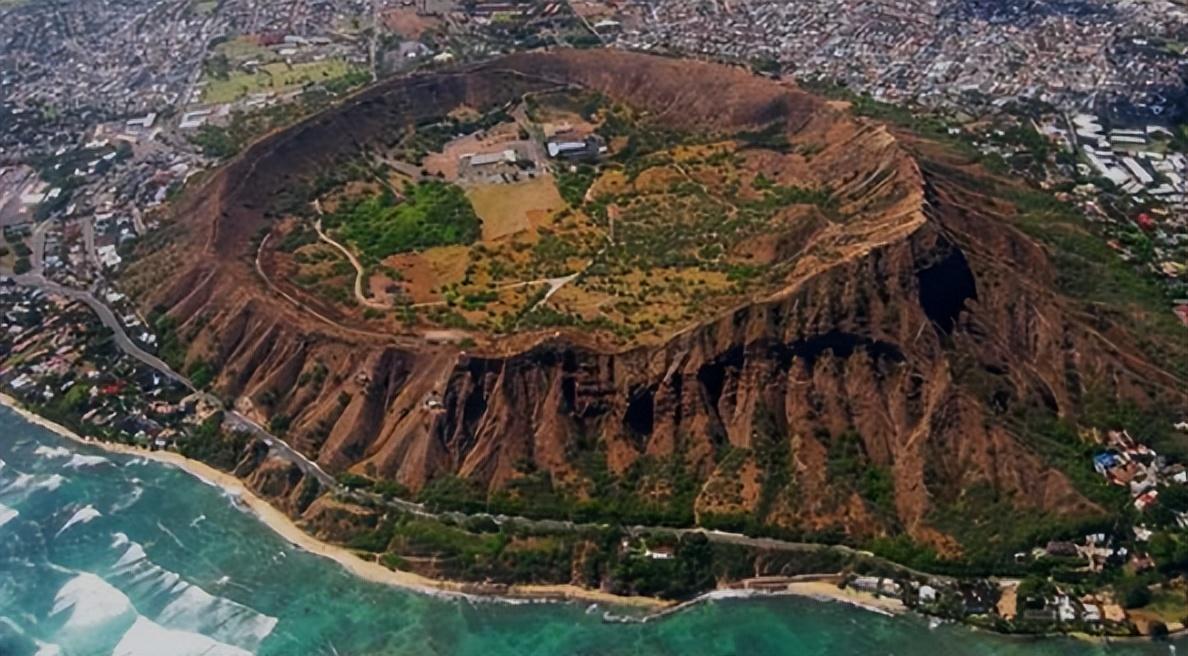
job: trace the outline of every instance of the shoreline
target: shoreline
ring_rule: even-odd
[[[834,581],[823,578],[815,581],[797,581],[788,584],[786,594],[820,600],[848,604],[868,611],[890,616],[898,616],[906,613],[910,610],[901,600],[889,597],[883,597],[850,588],[839,588]]]
[[[179,469],[207,484],[221,489],[233,495],[264,525],[295,547],[336,562],[357,577],[373,582],[431,595],[446,595],[469,599],[523,602],[587,602],[657,611],[674,606],[673,602],[650,597],[622,596],[567,584],[532,584],[512,585],[499,592],[483,590],[485,584],[434,579],[413,573],[390,569],[376,562],[362,558],[346,548],[319,540],[305,532],[292,519],[260,497],[237,477],[171,451],[145,449],[124,444],[89,439],[75,433],[68,428],[30,411],[9,395],[0,392],[0,405],[10,409],[28,422],[78,444],[92,446],[108,452],[150,459]]]
[[[648,611],[642,617],[617,617],[617,621],[644,622],[659,620],[687,608],[710,601],[734,598],[797,597],[822,602],[844,604],[886,616],[900,616],[910,611],[902,601],[837,586],[836,575],[823,574],[819,579],[788,582],[786,588],[768,589],[746,587],[746,580],[707,592],[687,601],[677,602],[651,597],[618,595],[568,584],[515,584],[495,589],[487,584],[430,578],[415,573],[389,569],[376,561],[366,560],[347,548],[322,541],[306,533],[295,521],[252,491],[240,478],[172,451],[152,450],[119,443],[90,439],[79,435],[68,428],[28,410],[16,399],[0,391],[0,405],[11,410],[28,422],[78,444],[90,446],[112,453],[145,458],[179,469],[202,482],[230,493],[259,521],[294,547],[337,563],[353,575],[370,582],[399,588],[426,595],[445,596],[481,601],[520,603],[586,603]]]

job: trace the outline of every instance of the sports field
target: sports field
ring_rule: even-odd
[[[253,73],[238,71],[230,73],[226,79],[207,78],[202,100],[207,103],[223,103],[232,102],[250,94],[268,91],[285,91],[313,82],[322,82],[345,75],[351,71],[350,65],[342,59],[331,59],[326,61],[291,64],[283,62],[274,62],[262,65]]]

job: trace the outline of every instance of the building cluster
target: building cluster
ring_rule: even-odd
[[[626,21],[617,42],[623,46],[647,50],[670,50],[732,60],[776,62],[798,77],[823,77],[840,81],[887,102],[909,101],[928,106],[965,106],[975,99],[993,101],[1014,97],[1034,98],[1069,110],[1121,98],[1128,108],[1159,115],[1173,106],[1183,86],[1178,37],[1188,23],[1188,11],[1173,2],[1126,3],[1124,7],[1100,0],[1021,3],[942,2],[938,0],[895,0],[873,3],[850,0],[815,0],[793,3],[763,0],[759,2],[660,0],[639,13],[638,21]]]
[[[1049,630],[1077,628],[1088,632],[1125,635],[1131,632],[1132,619],[1119,602],[1107,593],[1076,594],[1053,584],[1041,590],[1027,590],[1015,579],[994,580],[971,578],[951,579],[943,577],[894,577],[867,575],[850,575],[841,582],[845,587],[868,595],[900,601],[905,606],[934,617],[962,620],[1002,628],[1026,626],[1030,630]]]
[[[191,395],[184,387],[125,354],[108,341],[94,339],[101,327],[90,308],[66,298],[0,280],[0,366],[0,389],[56,419],[80,422],[82,431],[117,441],[161,448],[172,445],[211,412],[198,395]]]
[[[1072,118],[1074,143],[1082,152],[1086,161],[1080,170],[1083,175],[1100,176],[1125,193],[1133,195],[1143,195],[1183,208],[1188,194],[1188,158],[1183,153],[1167,152],[1167,145],[1174,135],[1168,128],[1158,125],[1150,125],[1140,128],[1103,130],[1100,117],[1089,114],[1078,114]]]
[[[129,129],[124,121],[97,123],[78,146],[61,147],[41,159],[39,172],[25,166],[0,167],[0,224],[7,235],[18,235],[30,251],[33,271],[67,285],[85,288],[119,265],[135,240],[156,226],[154,208],[166,202],[169,192],[206,165],[205,161],[191,150],[173,148],[153,130]]]
[[[1016,599],[1014,617],[1033,624],[1046,625],[1079,625],[1091,629],[1100,630],[1104,625],[1125,626],[1131,621],[1123,606],[1112,598],[1097,594],[1078,595],[1057,589],[1048,595],[1042,595],[1027,599],[1020,605]]]
[[[148,0],[121,2],[98,0],[60,5],[32,2],[13,2],[0,10],[0,161],[69,144],[100,121],[153,118],[159,124],[167,119],[173,125],[182,122],[183,108],[200,95],[207,72],[206,63],[221,42],[241,36],[253,36],[275,46],[280,58],[296,61],[348,54],[365,66],[371,45],[361,32],[373,24],[375,13],[386,3],[351,0],[261,2],[257,0],[203,0],[168,6]],[[153,119],[139,126],[129,121],[129,127],[152,127]]]
[[[1149,252],[1137,253],[1133,239],[1115,238],[1107,243],[1129,261],[1144,258],[1156,274],[1179,284],[1181,289],[1188,288],[1188,155],[1171,149],[1174,135],[1168,129],[1158,125],[1148,125],[1142,128],[1104,130],[1100,119],[1094,115],[1081,114],[1071,118],[1072,134],[1069,140],[1079,156],[1078,174],[1096,181],[1095,188],[1084,194],[1086,215],[1094,220],[1111,224],[1108,231],[1124,236],[1127,231],[1139,230],[1145,238],[1138,243],[1150,243]],[[1131,209],[1123,219],[1105,212],[1096,200],[1103,191],[1120,195]],[[1177,300],[1175,307],[1182,320],[1188,326],[1188,300]]]
[[[1094,469],[1112,484],[1126,488],[1136,509],[1142,511],[1157,503],[1161,486],[1188,484],[1188,471],[1181,463],[1169,463],[1165,457],[1159,455],[1149,446],[1137,443],[1126,431],[1107,431],[1106,436],[1106,449],[1093,457]],[[1176,522],[1182,527],[1188,528],[1188,513],[1176,513]]]
[[[31,2],[0,10],[0,97],[19,115],[32,114],[27,126],[29,132],[20,135],[22,144],[51,143],[58,131],[78,132],[97,120],[157,111],[175,104],[193,83],[209,42],[229,27],[225,22],[198,11],[168,10],[148,2],[124,2],[99,1],[59,5]],[[35,118],[48,113],[67,118],[41,122]]]

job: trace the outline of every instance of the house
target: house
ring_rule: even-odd
[[[848,583],[853,589],[877,595],[883,595],[895,597],[900,597],[902,593],[902,589],[900,585],[893,580],[876,577],[857,577]]]
[[[518,158],[515,150],[510,149],[506,149],[496,153],[471,154],[462,157],[470,167],[479,167],[502,163],[515,163]]]
[[[126,120],[126,126],[129,128],[147,130],[151,128],[157,119],[157,113],[151,112],[142,117],[130,119]]]
[[[118,266],[122,260],[117,251],[117,247],[113,245],[106,245],[98,248],[96,253],[103,266],[107,268],[112,268]]]
[[[649,548],[645,549],[645,556],[651,559],[658,560],[668,560],[674,558],[674,550],[670,547],[663,547]]]
[[[549,157],[556,159],[577,160],[589,160],[597,158],[606,149],[598,135],[591,135],[580,141],[569,141],[551,140],[547,142],[546,146]]]
[[[1071,600],[1067,595],[1060,595],[1057,599],[1056,608],[1057,616],[1060,621],[1067,622],[1075,621],[1078,617],[1078,613]]]
[[[1045,552],[1048,556],[1059,557],[1075,557],[1079,554],[1077,548],[1074,543],[1066,541],[1057,541],[1053,540],[1048,542],[1045,548]]]
[[[1025,609],[1022,614],[1023,619],[1034,622],[1050,623],[1057,619],[1057,610],[1049,605],[1039,609],[1029,608]]]
[[[1136,572],[1142,572],[1153,568],[1155,565],[1154,561],[1147,555],[1143,555],[1135,554],[1132,558],[1130,563]]]
[[[1110,470],[1122,463],[1117,454],[1111,452],[1099,453],[1093,458],[1094,468],[1099,474],[1104,475]]]
[[[1152,505],[1156,502],[1158,495],[1158,490],[1150,489],[1138,496],[1134,501],[1135,508],[1141,511],[1144,510]]]

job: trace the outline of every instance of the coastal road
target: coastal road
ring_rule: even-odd
[[[88,291],[64,286],[50,281],[39,275],[30,274],[26,275],[13,276],[13,281],[20,285],[71,298],[87,305],[98,317],[103,325],[112,330],[115,342],[119,348],[129,355],[193,391],[198,391],[189,380],[173,370],[161,359],[143,350],[127,335],[122,324],[111,308]]]
[[[257,422],[225,404],[212,394],[197,389],[189,379],[174,370],[165,362],[142,349],[130,339],[113,311],[89,291],[62,286],[39,275],[12,276],[12,280],[18,284],[71,298],[86,304],[113,333],[116,345],[127,354],[187,388],[214,406],[224,408],[225,424],[234,429],[251,433],[268,444],[271,454],[297,466],[307,475],[314,477],[324,487],[357,501],[362,501],[432,519],[457,521],[477,518],[490,520],[500,525],[509,524],[545,531],[578,531],[596,528],[605,529],[611,525],[604,523],[577,523],[569,520],[541,519],[485,513],[465,513],[453,511],[436,512],[419,503],[400,498],[386,497],[366,491],[345,489],[329,474],[282,439],[271,433]],[[829,548],[839,550],[849,554],[877,558],[874,554],[841,545],[827,545],[748,536],[741,534],[693,527],[685,528],[637,525],[623,528],[632,535],[647,533],[680,536],[696,534],[704,535],[710,542],[736,545],[773,551],[812,551]],[[918,571],[896,565],[917,575],[938,580],[950,580],[946,577]]]
[[[198,389],[188,378],[174,370],[160,358],[144,350],[128,336],[122,324],[109,306],[88,291],[64,286],[50,281],[39,275],[12,276],[15,283],[79,301],[88,306],[98,317],[103,325],[112,331],[115,344],[125,353],[188,389],[213,406],[224,408],[225,423],[234,429],[249,432],[264,440],[273,454],[297,466],[306,474],[312,476],[324,486],[333,489],[339,488],[336,479],[283,440],[270,433],[256,422],[234,409],[226,408],[222,400],[211,394]]]

